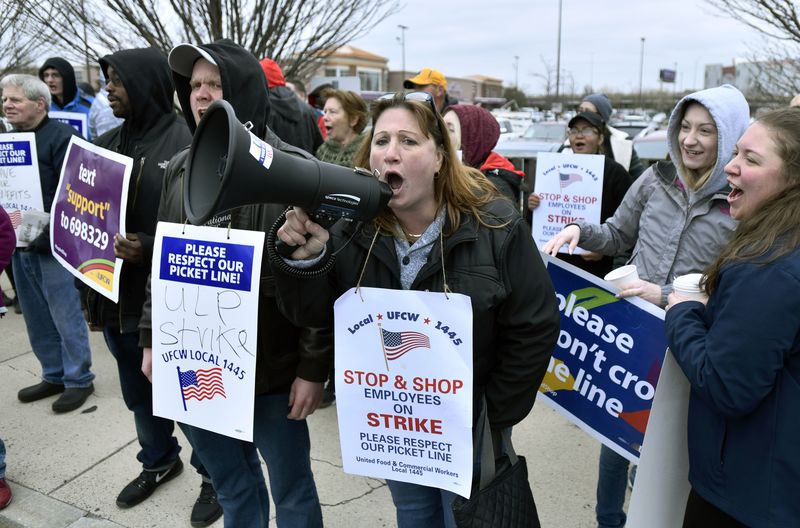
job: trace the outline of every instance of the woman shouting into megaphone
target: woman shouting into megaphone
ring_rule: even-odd
[[[473,427],[485,396],[489,425],[494,432],[506,430],[525,419],[532,407],[559,332],[559,318],[553,287],[523,219],[508,200],[503,197],[480,171],[462,165],[456,157],[445,125],[429,94],[422,92],[388,95],[376,101],[372,109],[373,126],[354,161],[376,174],[393,190],[387,207],[372,222],[335,224],[329,231],[313,221],[305,211],[294,208],[276,234],[283,243],[297,247],[287,260],[271,253],[281,311],[298,325],[334,326],[334,302],[352,287],[468,296],[471,305],[472,347]],[[443,489],[388,479],[400,528],[422,526],[453,526],[451,504],[456,495]],[[440,352],[424,346],[413,354],[419,361]],[[337,394],[341,415],[345,404]],[[343,374],[337,362],[337,377]]]

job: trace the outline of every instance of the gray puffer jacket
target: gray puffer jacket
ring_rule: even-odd
[[[671,162],[660,162],[650,168],[630,187],[616,213],[601,226],[579,221],[581,231],[579,244],[582,248],[607,255],[616,255],[634,248],[629,263],[636,264],[640,278],[662,286],[661,306],[665,305],[674,277],[687,273],[702,272],[713,260],[728,241],[736,226],[726,199],[730,189],[723,169],[731,158],[735,144],[747,128],[749,120],[749,106],[740,92],[730,84],[690,94],[679,101],[671,115],[668,131],[671,159],[680,160],[679,130],[686,106],[694,102],[702,104],[710,113],[717,127],[717,161],[706,184],[697,191],[692,191],[678,168]]]

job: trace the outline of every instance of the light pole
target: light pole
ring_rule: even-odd
[[[514,60],[515,76],[515,82],[514,86],[517,91],[518,89],[518,76],[519,56],[517,55],[514,56],[515,62]]]
[[[643,63],[644,53],[645,37],[641,37],[641,43],[640,64],[640,68],[639,91],[639,99],[640,107],[644,108],[643,107]]]
[[[402,55],[402,75],[405,76],[406,65],[405,60],[405,32],[408,28],[408,26],[398,24],[397,28],[398,27],[401,31],[401,35],[398,39],[401,45]]]
[[[557,44],[557,52],[556,75],[556,100],[560,99],[559,98],[560,82],[560,66],[561,44],[561,37],[562,15],[562,0],[559,0],[558,9],[558,21]]]

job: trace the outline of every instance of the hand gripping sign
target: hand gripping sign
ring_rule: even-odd
[[[153,414],[247,441],[252,441],[253,427],[259,284],[264,233],[160,222],[157,227],[151,276],[153,369]]]
[[[539,392],[538,397],[597,439],[621,455],[636,463],[645,434],[666,348],[663,310],[639,298],[619,299],[611,292],[608,283],[558,259],[543,256],[555,289],[561,315],[561,328],[555,349]]]
[[[370,288],[353,288],[344,293],[335,303],[335,361],[337,408],[344,471],[348,473],[408,482],[449,490],[465,497],[470,495],[473,462],[472,439],[472,312],[470,299],[465,295]]]

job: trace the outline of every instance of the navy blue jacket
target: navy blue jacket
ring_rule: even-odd
[[[694,489],[705,499],[746,525],[753,527],[800,527],[800,375],[800,248],[771,264],[739,263],[724,267],[717,288],[706,307],[695,301],[678,304],[666,313],[666,327],[670,348],[691,384],[688,427],[689,479]]]

